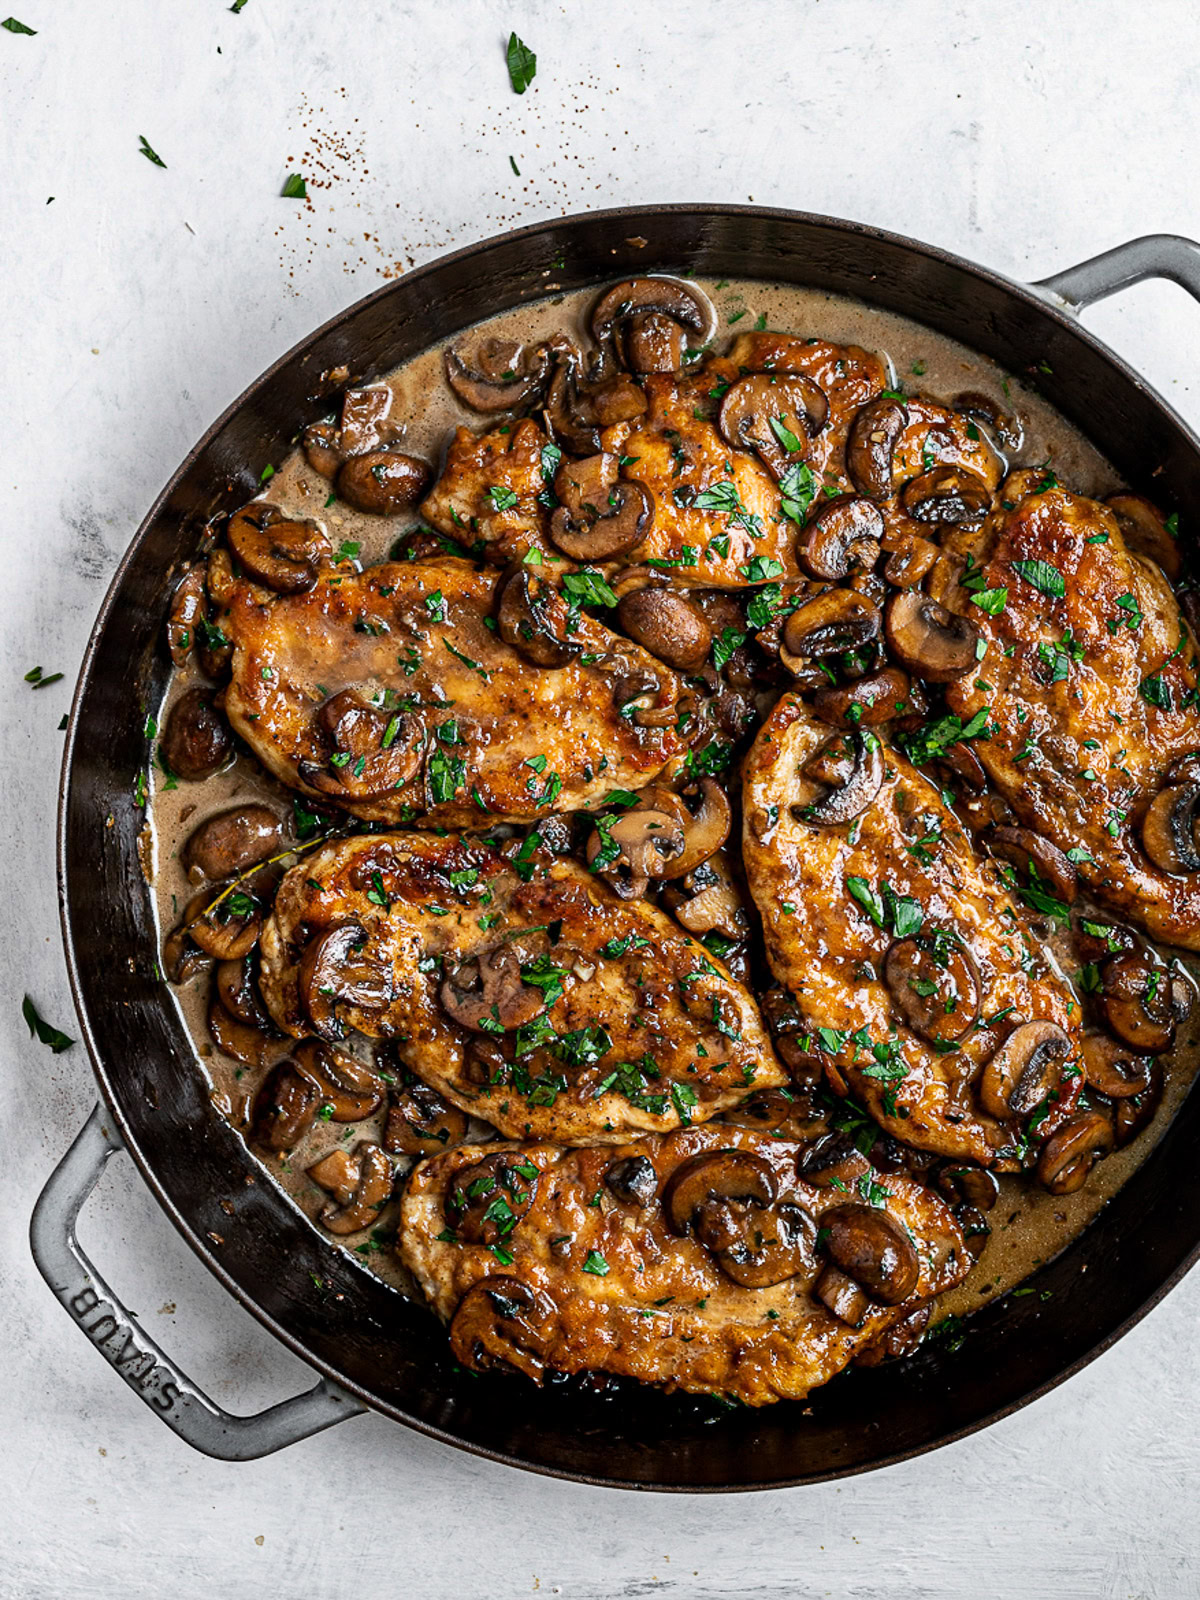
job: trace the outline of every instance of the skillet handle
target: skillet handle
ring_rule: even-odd
[[[35,1263],[55,1294],[92,1343],[130,1387],[182,1440],[207,1456],[226,1461],[246,1461],[266,1456],[368,1409],[325,1377],[312,1389],[248,1418],[227,1413],[202,1392],[142,1329],[92,1265],[77,1241],[75,1227],[81,1208],[94,1189],[110,1158],[124,1148],[103,1105],[97,1106],[40,1194],[31,1219],[30,1238]]]
[[[1182,236],[1169,234],[1152,234],[1132,240],[1032,285],[1063,301],[1069,310],[1077,311],[1148,278],[1164,278],[1176,282],[1200,301],[1200,244]]]

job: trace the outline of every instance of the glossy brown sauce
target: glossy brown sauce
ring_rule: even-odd
[[[716,347],[762,322],[762,326],[864,347],[886,358],[893,383],[946,404],[966,389],[986,394],[1024,424],[1021,464],[1049,462],[1065,486],[1099,498],[1122,487],[1120,478],[1090,443],[1026,385],[983,356],[921,325],[832,294],[756,282],[697,280],[716,311]],[[1151,1127],[1096,1166],[1083,1189],[1060,1197],[1045,1192],[1029,1177],[1003,1176],[984,1251],[963,1285],[941,1297],[939,1313],[962,1316],[1017,1285],[1070,1244],[1149,1155],[1181,1103],[1200,1065],[1200,1012],[1198,1005],[1163,1063],[1166,1080],[1162,1103]],[[280,817],[291,818],[293,796],[243,753],[227,769],[203,782],[167,787],[156,768],[151,773],[149,859],[162,935],[174,926],[192,892],[177,856],[191,831],[207,816],[254,800],[268,804]],[[385,519],[357,513],[340,501],[330,505],[330,482],[310,469],[298,448],[278,466],[261,495],[287,514],[319,522],[333,544],[357,542],[363,567],[385,560],[394,539],[420,519],[413,515]],[[443,347],[438,345],[380,380],[393,391],[390,420],[401,425],[402,448],[440,468],[451,431],[462,423],[480,432],[490,424],[459,405],[443,378]],[[253,1097],[267,1070],[245,1068],[218,1052],[207,1029],[208,975],[168,988],[192,1039],[215,1106],[241,1133],[247,1130]],[[307,1176],[307,1168],[333,1148],[381,1136],[383,1114],[349,1127],[319,1121],[287,1158],[255,1157],[305,1214],[313,1218],[328,1198]],[[490,335],[530,343],[563,329],[581,338],[596,290],[539,301],[478,325]],[[370,1236],[337,1241],[385,1281],[406,1292],[411,1288],[387,1241],[391,1207]],[[1046,940],[1049,958],[1068,977],[1083,964],[1064,934]],[[192,680],[188,671],[176,673],[157,721],[163,726],[170,703]],[[1195,981],[1196,958],[1181,958]]]

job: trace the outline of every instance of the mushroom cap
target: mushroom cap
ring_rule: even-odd
[[[353,1158],[359,1169],[358,1181],[352,1196],[344,1205],[334,1204],[323,1209],[319,1215],[320,1222],[328,1231],[340,1237],[363,1231],[375,1221],[379,1212],[391,1197],[394,1179],[392,1167],[387,1155],[377,1143],[359,1142]]]
[[[312,1079],[300,1072],[293,1061],[286,1059],[276,1064],[266,1077],[255,1098],[251,1128],[251,1141],[273,1153],[282,1154],[294,1148],[311,1127],[321,1100],[320,1090]]]
[[[263,913],[257,902],[243,890],[233,889],[210,895],[202,909],[188,919],[187,931],[193,941],[207,954],[220,961],[235,960],[247,956],[256,945],[262,929]]]
[[[663,1205],[671,1231],[681,1236],[693,1231],[696,1217],[702,1206],[711,1201],[735,1201],[762,1207],[770,1206],[776,1197],[776,1181],[769,1163],[752,1152],[738,1149],[725,1149],[693,1155],[674,1170],[663,1194]]]
[[[1093,1165],[1112,1149],[1115,1141],[1112,1121],[1102,1113],[1094,1110],[1073,1117],[1045,1142],[1039,1158],[1037,1170],[1039,1181],[1052,1193],[1060,1195],[1075,1192],[1083,1186]]]
[[[401,451],[389,448],[370,451],[346,460],[338,471],[335,485],[338,496],[361,513],[389,516],[409,509],[419,501],[427,488],[431,474],[427,463]]]
[[[693,672],[703,666],[712,644],[712,629],[700,609],[684,595],[663,586],[649,586],[627,592],[621,599],[617,611],[617,621],[626,634],[661,661],[678,671]]]
[[[276,813],[265,805],[254,803],[227,810],[205,819],[188,837],[181,855],[181,861],[191,880],[203,879],[216,880],[233,876],[244,869],[266,860],[278,850],[283,840],[283,827]]]
[[[326,700],[316,712],[315,720],[320,733],[333,746],[325,766],[315,761],[301,761],[298,773],[313,789],[336,798],[372,799],[389,794],[415,779],[421,768],[425,753],[425,731],[420,716],[411,712],[395,713],[364,701],[356,690],[343,689]]]
[[[675,813],[647,805],[636,807],[606,824],[599,824],[589,837],[586,849],[588,865],[603,877],[621,898],[634,899],[645,894],[650,878],[663,878],[671,862],[682,854],[685,844],[684,832]]]
[[[1108,497],[1106,503],[1115,516],[1127,546],[1136,553],[1155,562],[1171,582],[1177,581],[1182,571],[1182,559],[1177,541],[1167,527],[1166,519],[1153,503],[1138,494],[1120,493]]]
[[[315,934],[305,946],[298,968],[298,993],[301,1006],[316,1034],[322,1039],[336,1041],[343,1037],[346,1028],[338,1015],[337,1007],[342,1004],[364,1011],[384,1010],[392,998],[392,973],[371,958],[365,929],[357,922],[345,921]]]
[[[384,1101],[385,1083],[372,1068],[348,1055],[335,1052],[324,1042],[310,1039],[300,1043],[292,1052],[296,1068],[317,1085],[323,1104],[329,1107],[329,1120],[341,1124],[356,1123],[375,1113]]]
[[[533,1204],[540,1176],[535,1164],[518,1151],[499,1151],[485,1156],[479,1161],[456,1171],[446,1194],[444,1209],[447,1222],[460,1238],[467,1242],[490,1246],[499,1244],[510,1235]]]
[[[458,399],[471,410],[486,416],[514,410],[534,400],[544,391],[551,371],[552,351],[547,343],[524,347],[509,341],[490,338],[481,341],[469,361],[458,346],[447,348],[445,355],[445,371],[448,384]]]
[[[982,635],[970,619],[952,613],[930,597],[914,589],[905,589],[891,596],[883,613],[888,652],[914,675],[930,682],[950,682],[976,669],[978,665],[977,647]]]
[[[958,1042],[972,1029],[979,1015],[983,989],[976,961],[964,942],[941,931],[928,931],[894,941],[887,951],[884,966],[885,983],[908,1028],[934,1042]]]
[[[1179,875],[1200,871],[1200,841],[1197,824],[1200,819],[1200,781],[1192,778],[1183,782],[1170,784],[1160,789],[1151,802],[1142,821],[1141,834],[1143,849],[1153,864],[1163,872]]]
[[[718,428],[724,440],[734,448],[756,450],[775,479],[781,479],[791,463],[804,458],[806,443],[822,431],[830,414],[828,396],[816,381],[807,375],[756,373],[739,378],[724,394],[718,416]]]
[[[634,317],[656,314],[664,316],[698,336],[697,343],[703,343],[710,335],[715,319],[707,299],[699,290],[676,279],[661,277],[644,277],[621,281],[603,293],[592,309],[590,327],[594,339],[600,343],[612,338],[619,325]]]
[[[160,746],[161,755],[172,776],[188,781],[198,781],[208,777],[227,764],[233,753],[233,737],[227,721],[214,704],[214,690],[198,685],[186,691],[174,703],[169,713]]]
[[[1138,1055],[1126,1045],[1104,1032],[1092,1031],[1084,1035],[1082,1042],[1082,1061],[1084,1078],[1089,1086],[1113,1101],[1136,1097],[1149,1088],[1154,1064],[1152,1055]]]
[[[884,524],[879,508],[871,500],[860,495],[843,495],[826,501],[810,517],[798,540],[796,553],[801,564],[812,577],[831,582],[845,578],[853,570],[873,567],[879,556]]]
[[[1101,993],[1100,1007],[1108,1027],[1123,1042],[1139,1053],[1153,1055],[1165,1053],[1174,1043],[1176,1024],[1172,1000],[1172,981],[1169,972],[1140,954],[1122,953],[1110,957],[1100,967]]]
[[[228,546],[242,570],[253,579],[280,594],[298,594],[313,588],[320,564],[333,554],[326,536],[311,522],[285,520],[277,507],[263,502],[253,502],[232,515],[226,530]]]
[[[812,704],[815,715],[821,720],[843,728],[853,728],[879,725],[910,714],[913,710],[911,682],[907,674],[897,667],[885,665],[848,684],[825,686],[814,694]]]
[[[835,735],[834,739],[843,749],[847,744],[852,758],[843,777],[809,802],[792,806],[795,819],[816,827],[839,826],[852,820],[871,805],[882,786],[884,767],[881,745],[876,735],[855,729],[852,733]],[[831,745],[827,743],[806,766],[804,776],[817,774],[813,769],[817,760],[827,756]]]
[[[497,626],[501,637],[527,659],[539,666],[556,667],[564,665],[580,653],[581,646],[566,635],[567,609],[558,591],[523,562],[516,562],[497,585]]]
[[[1075,901],[1078,885],[1078,876],[1075,866],[1053,842],[1029,829],[1015,826],[996,826],[987,831],[983,839],[992,855],[1009,863],[1029,882],[1046,887],[1063,904],[1070,905]]]
[[[874,1301],[883,1305],[897,1305],[909,1298],[919,1283],[920,1267],[916,1250],[907,1234],[886,1212],[866,1204],[848,1203],[824,1211],[820,1218],[822,1233],[826,1230],[825,1249],[832,1263],[863,1290]]]
[[[1002,1121],[1028,1116],[1061,1081],[1064,1067],[1072,1051],[1072,1042],[1068,1034],[1056,1024],[1044,1018],[1017,1024],[985,1066],[979,1081],[980,1098],[986,1112]]]
[[[805,601],[785,618],[780,633],[780,658],[790,668],[794,657],[806,662],[858,649],[876,639],[880,633],[882,618],[879,609],[855,590],[846,588],[830,588]]]
[[[961,465],[941,464],[907,482],[901,492],[900,501],[905,514],[921,522],[950,526],[979,521],[991,510],[992,495],[985,479]]]
[[[847,473],[857,492],[877,500],[890,498],[893,486],[893,457],[897,442],[908,421],[907,407],[899,400],[881,395],[864,404],[855,415],[848,434],[846,449]]]
[[[494,1274],[477,1281],[464,1295],[450,1324],[450,1340],[453,1353],[462,1365],[473,1371],[516,1370],[540,1385],[557,1337],[558,1311],[550,1294],[507,1275]]]
[[[531,954],[515,941],[506,941],[447,970],[439,992],[442,1006],[454,1021],[471,1031],[495,1034],[512,1031],[529,1023],[546,1009],[544,992],[536,985],[525,983],[521,967],[531,959]]]
[[[652,1204],[658,1197],[659,1178],[653,1163],[645,1155],[636,1155],[616,1160],[605,1168],[603,1179],[605,1186],[618,1200],[643,1208]]]
[[[574,560],[585,562],[606,561],[629,553],[645,540],[654,519],[654,500],[642,483],[622,480],[611,488],[598,515],[592,515],[590,507],[581,517],[574,516],[566,505],[561,505],[551,514],[548,534],[556,547]]]

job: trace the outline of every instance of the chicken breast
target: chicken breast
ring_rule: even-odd
[[[333,1040],[351,1028],[373,1038],[394,1040],[402,1062],[457,1104],[514,1137],[609,1141],[706,1120],[743,1099],[749,1089],[785,1083],[752,995],[671,919],[643,901],[621,901],[601,880],[572,861],[516,849],[511,860],[482,840],[452,835],[396,834],[359,837],[325,845],[284,875],[262,934],[261,990],[273,1018],[284,1031],[298,1037],[314,1031]]]
[[[460,425],[451,440],[442,473],[422,503],[420,512],[434,528],[469,548],[478,542],[483,558],[502,565],[533,550],[554,553],[544,537],[545,502],[554,503],[549,491],[560,454],[534,420],[528,418],[479,435]]]
[[[581,651],[561,667],[538,667],[490,628],[499,575],[453,558],[436,562],[383,564],[362,573],[325,569],[306,593],[279,597],[247,581],[234,584],[223,624],[234,645],[232,679],[224,698],[229,721],[268,769],[289,786],[367,820],[404,824],[418,818],[446,826],[485,826],[496,820],[527,821],[556,810],[574,810],[598,804],[613,788],[641,788],[686,747],[671,710],[680,696],[679,679],[639,646],[612,633],[554,591],[545,602]]]
[[[1079,1006],[1068,986],[1047,965],[992,863],[976,855],[959,822],[933,783],[867,731],[845,736],[816,721],[796,694],[786,694],[763,726],[745,762],[743,855],[749,886],[762,918],[768,961],[812,1030],[812,1049],[825,1055],[827,1078],[838,1093],[852,1092],[886,1130],[910,1145],[1006,1170],[1020,1166],[1030,1147],[1060,1126],[1079,1097]]]
[[[1081,879],[1094,898],[1167,942],[1200,950],[1200,859],[1191,836],[1199,789],[1200,716],[1195,645],[1161,569],[1129,548],[1117,519],[1106,506],[1055,486],[1053,476],[1040,471],[1014,474],[1001,492],[1002,507],[982,527],[945,540],[951,560],[936,568],[930,592],[949,609],[970,617],[989,643],[978,672],[947,686],[947,706],[965,723],[986,712],[986,728],[971,743],[991,782],[1028,826],[1071,854]],[[1165,871],[1148,850],[1175,868]]]
[[[825,1174],[802,1179],[796,1165],[805,1148],[737,1128],[693,1128],[612,1147],[568,1150],[549,1144],[467,1146],[427,1160],[412,1171],[403,1200],[397,1249],[440,1317],[449,1322],[455,1355],[468,1367],[510,1366],[539,1382],[546,1371],[610,1373],[689,1393],[725,1395],[754,1406],[807,1396],[933,1296],[963,1279],[971,1261],[946,1203],[906,1177],[865,1175],[852,1199]],[[842,1271],[852,1251],[870,1292]]]

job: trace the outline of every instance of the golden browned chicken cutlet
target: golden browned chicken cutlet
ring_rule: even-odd
[[[979,528],[956,530],[945,546],[958,559],[935,568],[931,593],[949,609],[969,616],[988,642],[978,671],[947,686],[947,706],[965,724],[984,713],[987,727],[969,744],[991,781],[1024,823],[1067,853],[1094,898],[1168,942],[1200,950],[1200,722],[1195,645],[1160,567],[1131,548],[1110,508],[1057,486],[1053,476],[1040,470],[1013,474],[1001,492],[1001,507]]]
[[[731,1396],[751,1406],[802,1398],[904,1322],[929,1315],[922,1302],[960,1281],[971,1263],[956,1222],[944,1201],[903,1175],[876,1176],[863,1161],[862,1192],[829,1170],[804,1171],[806,1147],[737,1129],[708,1127],[602,1148],[565,1149],[547,1144],[465,1146],[426,1161],[413,1170],[403,1200],[397,1248],[449,1331],[455,1354],[467,1367],[514,1367],[540,1383],[546,1371],[615,1373],[673,1390]]]
[[[1044,962],[993,863],[975,855],[959,821],[934,784],[869,731],[841,733],[815,720],[798,696],[787,693],[762,727],[744,765],[744,860],[748,881],[762,919],[768,959],[777,979],[790,991],[837,1092],[852,1091],[886,1130],[910,1145],[1008,1170],[1064,1121],[1079,1097],[1080,1011],[1069,989]]]
[[[481,541],[486,559],[502,565],[531,551],[551,551],[543,532],[549,514],[545,509],[560,453],[536,422],[529,418],[478,435],[460,426],[451,441],[442,473],[419,508],[432,527],[468,548]]]
[[[513,848],[513,860],[476,838],[395,833],[350,839],[321,847],[284,876],[262,934],[261,992],[276,1023],[294,1037],[313,1032],[334,1040],[352,1028],[372,1038],[394,1040],[401,1060],[463,1108],[494,1124],[508,1136],[606,1141],[706,1120],[758,1089],[785,1083],[752,995],[668,916],[641,900],[621,901],[597,876],[575,863]]]
[[[679,679],[637,644],[612,633],[526,569],[518,569],[497,603],[500,575],[451,558],[434,564],[390,563],[361,572],[326,567],[304,593],[278,595],[247,581],[231,584],[222,624],[233,643],[232,678],[224,699],[229,721],[269,770],[289,786],[369,820],[397,823],[418,819],[449,826],[530,820],[552,811],[588,808],[615,788],[640,787],[686,747],[678,727]]]

